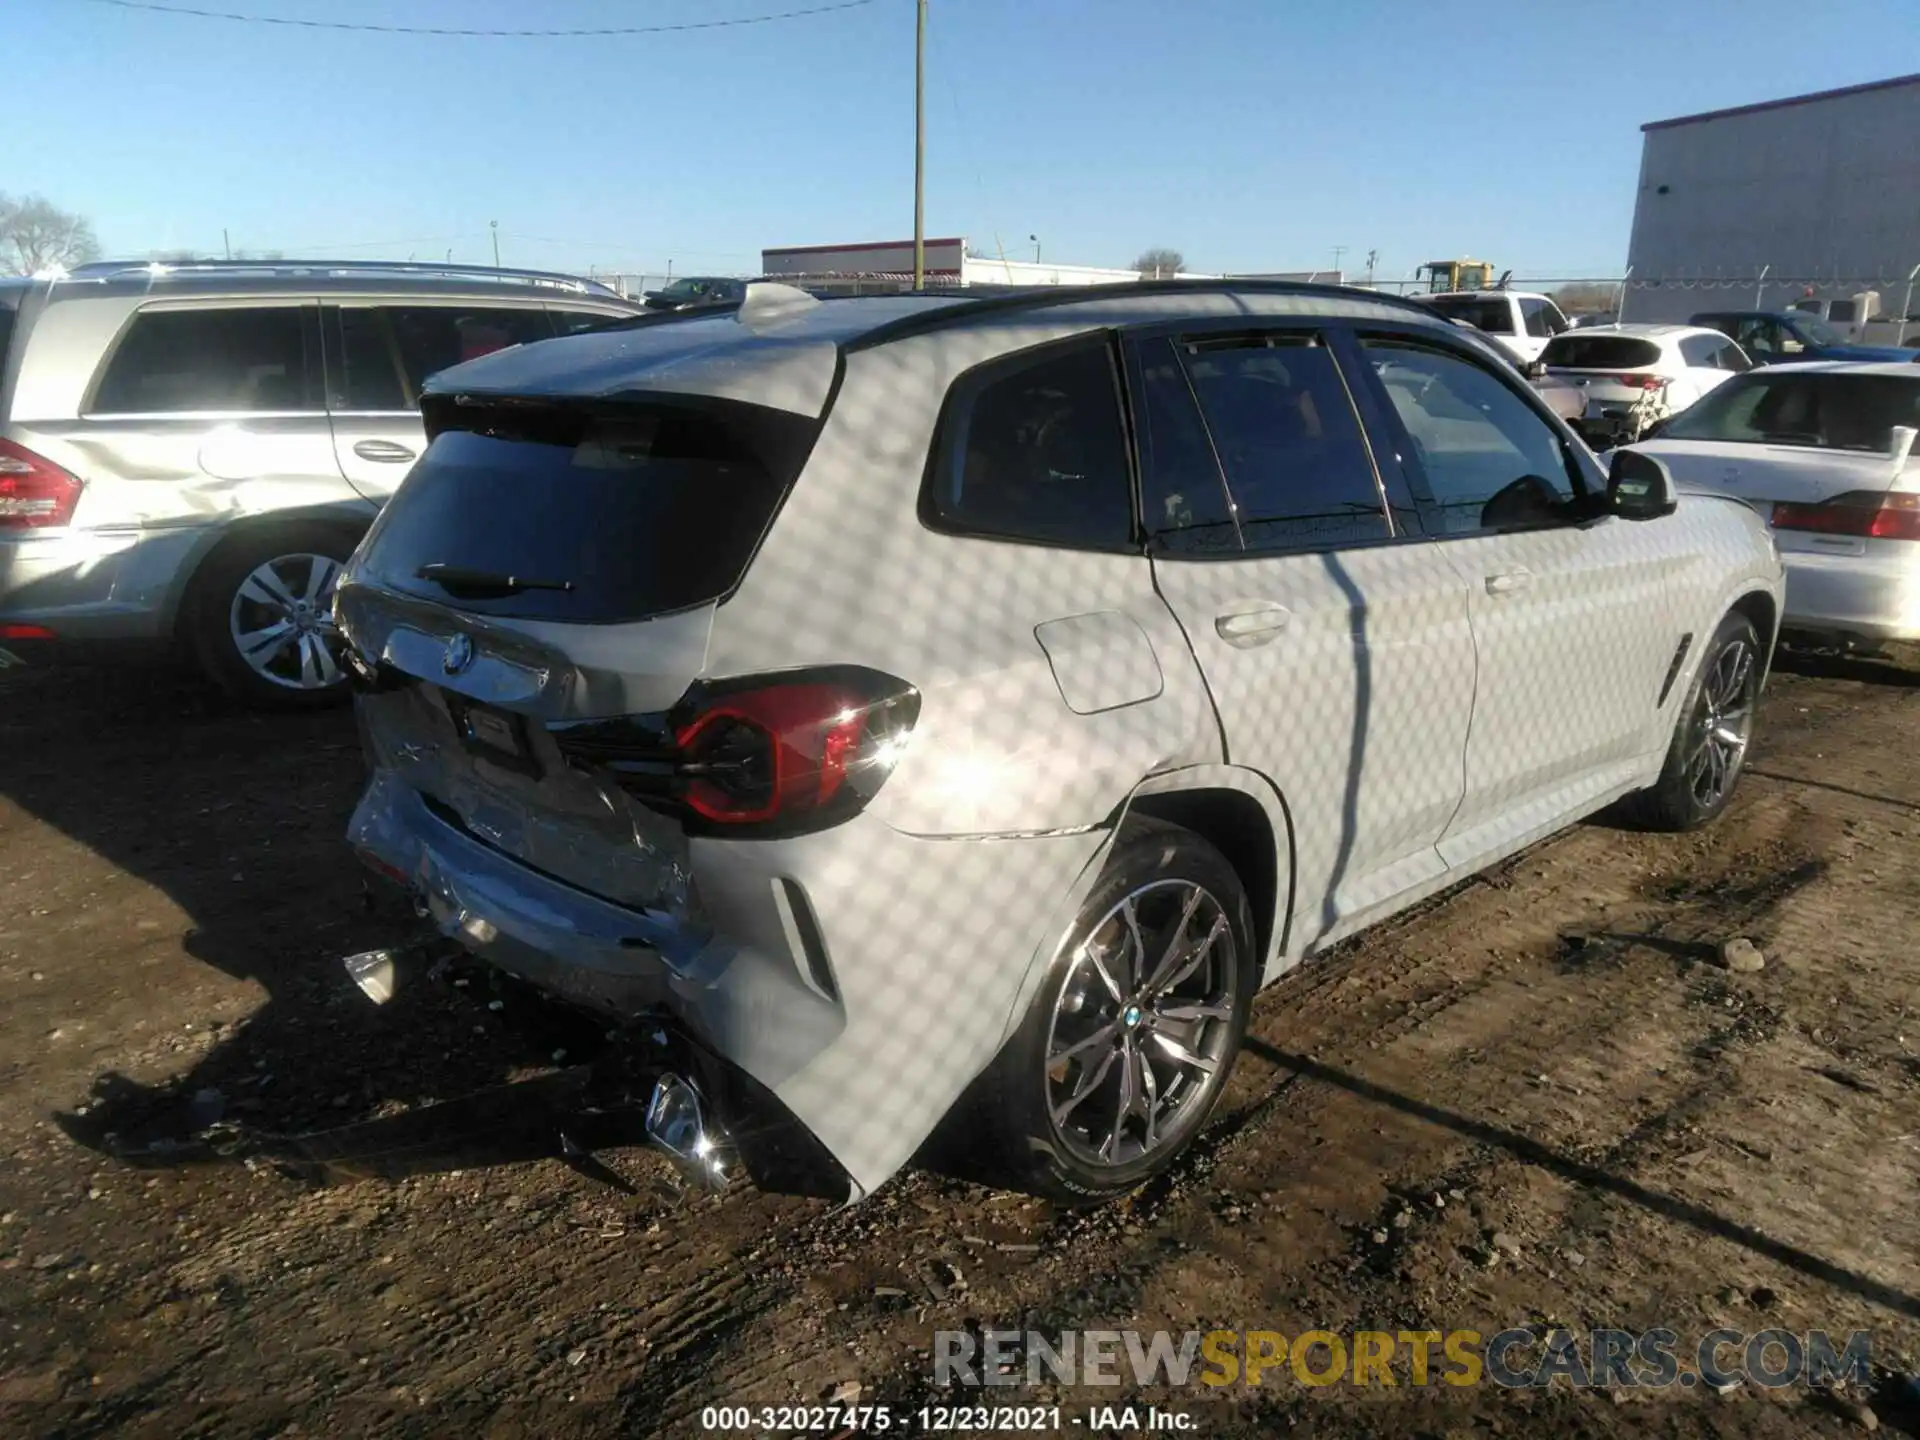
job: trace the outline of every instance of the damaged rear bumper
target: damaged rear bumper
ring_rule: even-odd
[[[866,814],[828,831],[782,841],[695,839],[690,847],[687,904],[674,914],[610,902],[541,872],[488,843],[416,791],[399,771],[379,766],[350,824],[350,841],[367,865],[406,888],[436,930],[472,955],[557,997],[629,1024],[662,1016],[715,1063],[701,1085],[751,1175],[769,1188],[808,1188],[763,1180],[763,1172],[806,1176],[819,1155],[845,1176],[845,1198],[860,1200],[906,1164],[1000,1047],[1096,870],[1107,836],[1099,831],[1031,837],[942,839],[907,835]]]
[[[720,1054],[706,1020],[720,992],[713,983],[737,959],[737,948],[670,916],[612,904],[530,870],[441,817],[421,795],[390,772],[381,772],[364,795],[350,825],[350,840],[363,862],[406,894],[439,943],[417,941],[346,959],[347,972],[376,1004],[391,995],[407,970],[427,967],[450,946],[571,1004],[649,1033],[659,1073],[648,1076],[646,1133],[688,1180],[717,1189],[735,1157],[762,1187],[858,1200],[861,1188],[799,1120],[749,1074]]]

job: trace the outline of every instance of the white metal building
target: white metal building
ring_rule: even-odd
[[[1635,320],[1674,319],[1705,309],[1756,306],[1781,309],[1812,294],[1826,299],[1877,290],[1884,311],[1899,313],[1920,256],[1920,74],[1652,123],[1643,126],[1643,152],[1629,252],[1631,275],[1627,309]]]
[[[1134,282],[1141,278],[1135,270],[1058,264],[969,254],[969,243],[963,236],[923,240],[925,282],[931,286],[1014,285],[1074,285]],[[876,288],[912,283],[915,247],[909,240],[769,248],[762,251],[762,275],[803,278],[810,284],[831,285],[834,281],[865,282]],[[1183,271],[1182,278],[1214,278],[1193,276]]]

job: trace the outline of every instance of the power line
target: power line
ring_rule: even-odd
[[[518,30],[407,26],[244,14],[142,0],[90,0],[96,3],[127,10],[245,23],[323,30],[451,37],[522,38],[579,38],[628,36],[737,27],[810,17],[865,7],[875,0],[839,0],[835,3],[745,17],[633,27],[564,29],[528,29]]]

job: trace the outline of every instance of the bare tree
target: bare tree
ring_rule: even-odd
[[[1162,278],[1176,276],[1185,269],[1185,258],[1179,250],[1168,247],[1153,247],[1142,252],[1135,261],[1133,266],[1143,278]]]
[[[60,210],[42,196],[34,195],[13,198],[0,193],[0,273],[33,274],[57,266],[68,267],[98,258],[101,248],[90,223],[84,217]]]

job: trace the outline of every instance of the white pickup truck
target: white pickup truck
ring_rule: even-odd
[[[1537,293],[1501,290],[1448,292],[1414,296],[1448,318],[1474,327],[1487,335],[1522,366],[1539,357],[1550,339],[1572,327],[1551,297]]]

